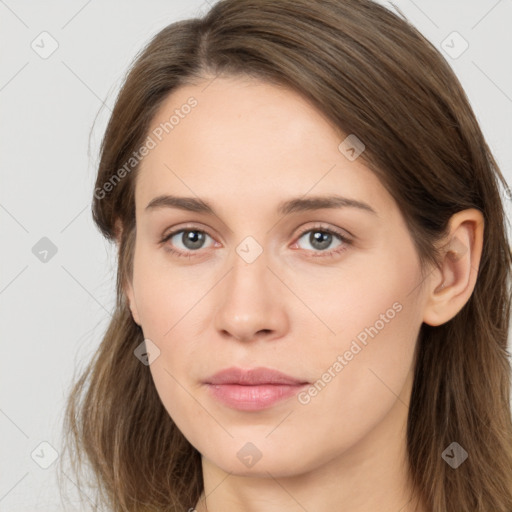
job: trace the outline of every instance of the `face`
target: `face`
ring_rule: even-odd
[[[425,301],[418,286],[422,281],[417,253],[395,201],[360,159],[338,149],[345,137],[297,93],[251,79],[227,77],[178,89],[169,96],[154,119],[148,133],[153,142],[139,169],[136,185],[136,237],[133,280],[126,289],[134,319],[159,353],[149,367],[162,403],[180,430],[207,460],[228,473],[285,475],[308,471],[341,457],[370,438],[391,415],[403,421],[407,409],[398,397],[410,385],[414,350]],[[222,370],[236,368],[217,377]]]

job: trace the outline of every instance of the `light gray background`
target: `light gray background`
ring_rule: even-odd
[[[136,52],[158,31],[171,22],[203,12],[209,5],[203,0],[167,0],[151,1],[91,0],[32,2],[17,0],[0,0],[0,42],[1,46],[0,87],[1,122],[0,129],[2,187],[0,193],[1,244],[0,305],[2,341],[0,404],[1,452],[0,511],[26,512],[62,510],[55,473],[56,462],[44,470],[30,456],[43,463],[51,460],[51,449],[43,441],[60,451],[63,404],[74,372],[80,370],[98,345],[109,320],[114,301],[115,253],[104,241],[93,225],[90,209],[100,139],[123,76]],[[457,59],[444,54],[462,82],[496,158],[509,182],[512,172],[512,0],[447,1],[443,0],[398,0],[394,2],[415,26],[439,48],[448,35],[456,30],[470,45]],[[45,30],[59,43],[56,51],[44,60],[30,45]],[[44,264],[31,251],[42,237],[50,238],[58,252]],[[506,211],[510,219],[510,200]],[[453,42],[456,51],[461,43]]]

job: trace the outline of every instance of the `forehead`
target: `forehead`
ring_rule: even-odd
[[[182,86],[168,96],[153,119],[148,132],[155,145],[142,160],[137,179],[136,201],[144,206],[155,196],[165,193],[204,197],[216,197],[220,205],[238,198],[242,208],[260,207],[269,202],[282,202],[283,196],[299,196],[310,193],[339,193],[346,197],[372,199],[375,209],[388,209],[393,201],[374,174],[366,167],[361,158],[351,161],[337,148],[347,135],[335,127],[301,95],[292,90],[249,78],[217,78],[193,85]]]

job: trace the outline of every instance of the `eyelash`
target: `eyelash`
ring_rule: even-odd
[[[342,243],[338,248],[328,251],[315,251],[307,257],[334,257],[345,251],[352,241],[339,231],[332,228],[329,228],[319,225],[311,227],[300,232],[297,237],[297,243],[304,234],[315,231],[329,234],[339,238]],[[177,234],[183,232],[189,231],[203,233],[214,239],[207,231],[193,227],[183,227],[167,234],[160,240],[160,244],[164,244]],[[168,245],[163,248],[173,255],[179,257],[191,258],[196,256],[194,253],[200,252],[200,250],[183,252],[175,249]]]

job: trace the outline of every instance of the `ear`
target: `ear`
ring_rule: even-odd
[[[463,307],[470,298],[476,283],[483,244],[484,219],[482,213],[476,209],[468,209],[456,213],[451,217],[447,236],[441,241],[442,255],[439,267],[432,273],[428,282],[427,293],[427,299],[425,307],[423,321],[428,324],[434,326],[442,325],[454,317]]]
[[[133,286],[131,282],[130,282],[125,285],[124,290],[125,295],[127,299],[130,310],[134,321],[137,325],[141,326],[141,324],[134,296]]]
[[[141,324],[135,300],[135,296],[132,282],[129,279],[123,286],[123,291],[130,309],[134,322],[140,326]],[[120,242],[122,237],[123,227],[120,219],[116,219],[115,224],[115,239],[117,247],[119,254]]]

